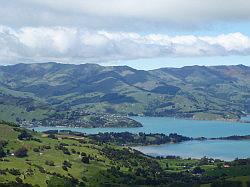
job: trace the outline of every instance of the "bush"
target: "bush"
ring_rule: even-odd
[[[54,134],[50,134],[49,133],[48,138],[54,139],[57,139],[56,135]]]
[[[3,148],[0,147],[0,158],[2,158],[6,156],[6,153]]]
[[[63,170],[68,171],[68,168],[67,167],[63,165],[62,168]]]
[[[8,172],[13,175],[18,176],[16,175],[21,175],[21,172],[17,169],[12,168],[12,170],[11,168]]]
[[[33,148],[33,151],[36,152],[40,152],[39,148]]]
[[[68,161],[64,161],[63,164],[63,166],[70,168],[72,167],[72,164]]]
[[[199,167],[195,167],[192,172],[194,174],[201,174],[205,172],[205,170]]]
[[[43,146],[42,147],[42,148],[47,149],[51,149],[51,146],[49,145],[45,145]]]
[[[4,140],[0,140],[0,148],[1,148],[5,147],[8,143],[8,142]]]
[[[17,177],[16,180],[17,183],[23,183],[23,180],[19,177]]]
[[[89,162],[89,157],[82,157],[81,161],[86,164],[89,164],[90,160]]]
[[[20,157],[20,158],[28,156],[27,155],[28,149],[24,147],[22,147],[20,148],[14,152],[14,154],[16,157]]]
[[[55,166],[54,162],[52,161],[46,160],[45,163],[46,165],[51,166]]]
[[[32,135],[25,130],[22,130],[20,134],[18,135],[18,139],[21,140],[31,140],[32,136]]]

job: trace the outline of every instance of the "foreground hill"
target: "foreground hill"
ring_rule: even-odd
[[[191,173],[184,173],[180,168],[179,172],[173,173],[165,171],[166,167],[165,161],[148,157],[138,152],[126,147],[121,147],[110,144],[98,142],[83,136],[65,135],[52,135],[40,134],[17,127],[13,127],[8,124],[0,124],[0,187],[4,184],[12,186],[17,186],[23,184],[27,184],[39,186],[63,186],[67,187],[78,186],[118,186],[122,185],[127,186],[143,185],[154,186],[176,183],[176,182],[187,183],[196,183],[199,179]],[[190,161],[194,164],[192,168],[195,168],[197,161]]]
[[[59,119],[67,120],[72,118],[72,123],[80,120],[82,124],[90,124],[96,121],[85,116],[97,114],[104,114],[164,116],[186,117],[200,119],[237,119],[242,115],[250,113],[250,67],[241,65],[235,66],[217,66],[213,67],[197,66],[192,66],[180,68],[165,68],[148,71],[137,70],[126,66],[122,66],[106,67],[94,64],[84,64],[80,65],[49,63],[42,64],[20,64],[8,66],[0,66],[0,104],[1,118],[7,120],[19,122],[28,121],[37,121],[46,124],[46,119],[56,123],[60,123]]]
[[[210,186],[215,187],[228,186],[241,187],[242,185],[246,186],[250,184],[250,159],[241,159],[229,162],[205,158],[199,160],[195,159],[181,159],[174,156],[170,156],[166,158],[152,158],[130,148],[123,146],[117,146],[115,142],[120,140],[116,137],[113,144],[110,138],[106,141],[110,143],[105,143],[104,139],[98,135],[93,137],[84,135],[62,134],[43,134],[30,131],[8,123],[0,123],[0,186],[7,187],[17,186],[18,187],[29,187],[34,186],[47,187],[64,187],[91,186],[95,187],[100,186],[146,186],[187,187]],[[131,141],[131,136],[138,137],[138,135],[129,134],[126,140]],[[146,135],[147,137],[153,138],[153,134]],[[154,136],[159,137],[159,134]]]

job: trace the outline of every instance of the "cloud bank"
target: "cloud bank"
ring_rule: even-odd
[[[223,34],[216,36],[196,36],[192,35],[172,36],[156,34],[141,35],[137,33],[97,31],[88,31],[70,27],[23,27],[19,29],[15,29],[4,26],[0,26],[0,64],[6,64],[22,62],[57,61],[72,63],[95,62],[101,63],[111,61],[135,59],[163,57],[191,57],[214,56],[243,55],[250,55],[250,37],[244,35],[240,33]]]
[[[190,27],[195,27],[203,25],[207,25],[218,22],[229,22],[250,21],[250,10],[249,1],[245,0],[159,0],[72,0],[17,0],[0,0],[0,23],[5,25],[14,26],[54,26],[81,27],[100,30],[101,29],[110,30],[149,29],[152,27],[168,27],[175,26],[183,28]]]

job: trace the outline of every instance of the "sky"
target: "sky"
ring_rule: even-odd
[[[39,63],[51,61],[76,64],[85,63],[97,63],[103,65],[127,65],[139,69],[153,69],[163,67],[178,67],[196,65],[234,65],[239,64],[250,65],[250,0],[244,0],[119,0],[7,0],[0,0],[0,65],[6,65],[20,63]]]

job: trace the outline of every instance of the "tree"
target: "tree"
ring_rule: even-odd
[[[54,139],[57,139],[56,135],[54,134],[50,134],[49,133],[48,138]]]
[[[21,131],[22,132],[18,135],[18,139],[21,140],[30,140],[32,137],[32,135],[25,130]]]
[[[0,158],[2,158],[6,156],[6,154],[3,148],[0,147]]]
[[[71,168],[72,166],[72,164],[68,161],[64,161],[63,163],[63,167],[64,166],[68,168]]]
[[[89,157],[82,157],[81,161],[86,164],[89,164]]]
[[[14,152],[14,155],[17,157],[23,158],[21,157],[26,157],[28,152],[28,149],[24,147],[22,147],[18,149]]]
[[[205,172],[205,170],[199,167],[196,167],[194,168],[192,173],[197,174],[203,174],[201,173]]]
[[[46,165],[51,166],[55,166],[54,162],[52,161],[46,160],[45,163]]]
[[[40,151],[39,148],[33,148],[34,153],[35,152],[39,152]]]

